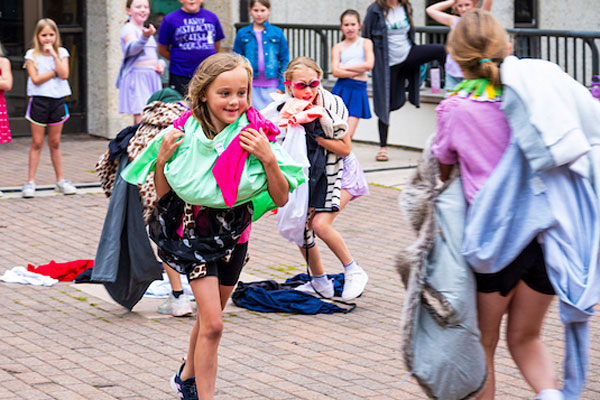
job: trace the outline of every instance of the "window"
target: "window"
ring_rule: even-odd
[[[538,24],[537,18],[538,12],[537,13],[538,4],[537,0],[515,0],[514,5],[514,26],[517,28],[537,28]]]

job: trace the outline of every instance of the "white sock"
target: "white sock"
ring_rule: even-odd
[[[546,389],[542,391],[537,395],[537,399],[542,400],[561,400],[565,399],[561,391],[554,389]]]
[[[326,274],[322,274],[324,275],[313,275],[312,278],[313,282],[321,286],[325,286],[328,285],[329,281]]]
[[[344,265],[344,268],[345,272],[352,272],[359,269],[360,268],[358,264],[353,259],[351,262],[346,265]]]

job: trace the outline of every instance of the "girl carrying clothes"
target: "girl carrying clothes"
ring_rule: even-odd
[[[69,180],[63,179],[62,158],[60,147],[60,139],[64,122],[69,118],[69,113],[65,98],[71,94],[71,89],[67,80],[69,75],[69,52],[61,46],[60,35],[56,24],[52,19],[40,19],[35,27],[33,40],[34,48],[27,51],[25,56],[27,72],[29,76],[27,84],[27,94],[30,98],[25,118],[30,121],[32,140],[29,155],[28,179],[22,188],[22,196],[26,198],[34,197],[36,185],[34,181],[44,142],[44,134],[47,126],[48,130],[48,144],[57,182],[55,188],[57,192],[67,195],[76,194],[76,189]]]
[[[120,30],[120,39],[123,57],[117,80],[117,88],[119,88],[119,113],[132,114],[134,119],[133,124],[138,124],[142,117],[142,111],[151,95],[162,88],[160,75],[165,69],[164,61],[158,61],[157,46],[154,36],[156,30],[152,24],[147,29],[144,25],[150,14],[150,5],[148,0],[127,0],[126,9],[129,19]]]
[[[296,289],[317,297],[331,298],[334,294],[333,282],[326,276],[315,239],[315,235],[323,240],[344,266],[345,281],[342,296],[342,300],[351,300],[363,293],[368,280],[367,274],[353,259],[342,237],[332,226],[334,220],[351,199],[368,193],[368,187],[362,170],[357,162],[345,164],[343,157],[351,155],[351,139],[347,133],[347,110],[341,99],[321,87],[322,70],[315,61],[307,57],[297,57],[290,62],[285,73],[286,90],[289,95],[282,104],[272,103],[265,111],[266,116],[274,119],[285,132],[283,146],[287,148],[287,140],[293,141],[293,135],[304,134],[304,138],[295,143],[292,156],[304,158],[303,163],[308,166],[309,183],[303,197],[299,197],[300,189],[295,193],[287,208],[294,208],[297,213],[289,213],[283,208],[278,213],[279,230],[283,236],[297,244],[302,254],[307,260],[312,275],[310,281]],[[292,214],[300,218],[283,217]],[[302,126],[302,133],[297,130],[298,126]],[[270,113],[276,108],[275,117]]]
[[[332,89],[332,93],[341,97],[346,105],[349,113],[348,122],[348,134],[352,139],[360,118],[369,119],[371,115],[368,99],[367,88],[367,72],[373,68],[374,62],[373,45],[370,39],[360,37],[360,15],[356,10],[348,9],[342,13],[340,18],[341,24],[340,28],[343,33],[343,40],[332,48],[332,59],[331,63],[332,73],[338,79]]]
[[[476,195],[488,180],[504,155],[511,138],[511,127],[502,109],[502,85],[499,67],[510,50],[506,32],[501,25],[490,13],[480,10],[472,10],[464,15],[452,30],[447,47],[461,69],[466,79],[454,89],[456,94],[442,101],[437,109],[438,117],[437,138],[431,150],[440,163],[441,180],[447,180],[454,163],[458,162],[466,201],[471,204]],[[495,390],[494,356],[500,333],[501,322],[504,314],[508,313],[507,332],[507,344],[512,357],[525,379],[538,395],[537,399],[563,399],[562,393],[558,389],[552,356],[541,340],[541,330],[544,318],[554,297],[555,292],[548,276],[543,251],[535,237],[514,260],[497,273],[475,273],[477,288],[478,323],[481,333],[481,341],[485,352],[488,375],[487,383],[479,395],[478,399],[493,399]]]
[[[447,26],[452,29],[463,15],[467,12],[477,7],[479,2],[478,0],[443,0],[426,8],[427,15],[439,23]],[[451,55],[447,53],[445,65],[445,82],[444,86],[447,91],[454,89],[464,78],[461,69]],[[488,11],[491,10],[493,0],[483,0],[481,9]],[[450,14],[444,11],[450,8],[456,15]]]
[[[437,59],[441,65],[444,61],[445,53],[443,45],[434,44],[416,45],[415,40],[415,30],[412,18],[412,8],[409,0],[376,0],[368,9],[364,21],[363,36],[372,40],[374,46],[375,62],[373,72],[373,92],[374,110],[378,118],[378,125],[380,140],[380,149],[376,156],[376,161],[388,161],[387,146],[388,133],[390,122],[389,116],[391,111],[400,109],[406,101],[406,94],[408,90],[408,100],[418,108],[420,104],[420,65]]]
[[[280,28],[270,24],[268,20],[271,8],[270,0],[250,0],[249,5],[249,12],[253,23],[240,29],[237,34],[234,42],[233,51],[246,57],[250,62],[254,71],[252,97],[252,105],[260,111],[273,101],[270,94],[274,92],[283,94],[285,89],[283,82],[283,75],[289,61],[289,55],[288,44],[283,32]]]
[[[306,179],[300,167],[275,143],[268,139],[267,134],[274,140],[276,127],[266,121],[253,108],[249,109],[252,69],[242,56],[229,53],[221,53],[208,58],[201,64],[190,82],[188,96],[191,112],[174,122],[175,129],[165,130],[151,142],[146,150],[123,171],[122,176],[126,181],[136,184],[143,183],[148,172],[155,169],[155,184],[159,201],[149,221],[150,236],[157,243],[159,256],[170,267],[187,276],[197,303],[198,317],[191,334],[187,358],[171,381],[171,385],[182,399],[210,399],[214,393],[217,370],[217,352],[223,329],[222,311],[233,290],[246,259],[253,210],[251,200],[266,190],[277,206],[282,206],[287,202],[288,192]],[[243,157],[242,168],[238,182],[217,179],[238,166]],[[234,186],[237,190],[230,208],[222,193]]]

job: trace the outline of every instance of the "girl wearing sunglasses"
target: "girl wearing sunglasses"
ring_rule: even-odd
[[[295,289],[314,296],[329,298],[334,296],[333,281],[326,276],[315,240],[315,235],[323,240],[344,266],[345,285],[341,296],[344,301],[354,299],[362,293],[368,280],[367,274],[353,259],[342,237],[332,226],[334,220],[349,201],[369,192],[362,169],[351,151],[351,137],[347,134],[348,111],[341,98],[328,92],[320,84],[322,70],[315,61],[307,57],[297,57],[290,62],[284,74],[287,95],[284,103],[274,102],[262,113],[280,126],[284,142],[283,146],[294,157],[301,153],[310,165],[308,169],[309,180],[307,193],[308,199],[290,200],[285,207],[306,209],[306,214],[299,213],[303,218],[289,218],[284,210],[278,214],[279,232],[289,240],[297,243],[311,270],[311,281]],[[302,127],[305,138],[300,139],[290,151],[285,142],[298,132],[298,127]]]

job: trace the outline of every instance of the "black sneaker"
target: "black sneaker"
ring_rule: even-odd
[[[185,361],[181,366],[178,372],[171,378],[170,384],[172,388],[179,396],[180,400],[198,400],[195,377],[190,378],[184,381],[181,378],[181,373],[184,367]]]

